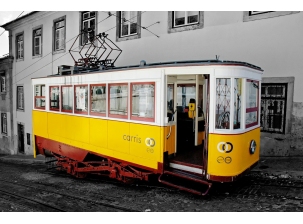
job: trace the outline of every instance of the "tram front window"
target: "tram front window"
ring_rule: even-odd
[[[231,79],[229,78],[217,78],[216,81],[216,129],[230,129],[230,114],[231,104],[230,106],[231,100]]]

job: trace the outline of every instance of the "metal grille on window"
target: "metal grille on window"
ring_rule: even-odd
[[[278,133],[284,134],[285,132],[286,109],[287,91],[287,84],[262,84],[261,93],[261,131],[265,132]]]
[[[230,116],[231,88],[231,80],[226,78],[217,78],[216,81],[216,128],[219,129],[230,129]]]

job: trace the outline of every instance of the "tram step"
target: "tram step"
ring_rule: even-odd
[[[210,189],[212,184],[206,181],[202,180],[196,176],[186,173],[174,170],[175,171],[170,170],[172,171],[164,171],[164,173],[159,176],[158,180],[162,183],[169,186],[185,191],[199,195],[206,195]]]

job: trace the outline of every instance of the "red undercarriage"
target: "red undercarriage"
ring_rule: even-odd
[[[51,140],[47,139],[37,136],[35,136],[36,146],[36,153],[41,154],[47,156],[51,156],[55,157],[57,161],[56,165],[57,169],[65,170],[68,173],[79,178],[85,177],[88,173],[92,173],[109,176],[111,178],[117,179],[124,182],[129,182],[135,179],[144,180],[148,181],[150,175],[162,172],[161,171],[163,166],[159,163],[159,170],[151,170],[144,167],[140,168],[136,165],[132,164],[105,156],[104,156],[91,152],[75,147]]]

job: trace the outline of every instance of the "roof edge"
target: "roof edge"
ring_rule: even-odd
[[[1,25],[0,26],[1,27],[5,29],[6,29],[6,27],[14,23],[27,17],[40,11],[34,11],[32,12],[31,12],[27,14],[17,18],[11,21]]]

